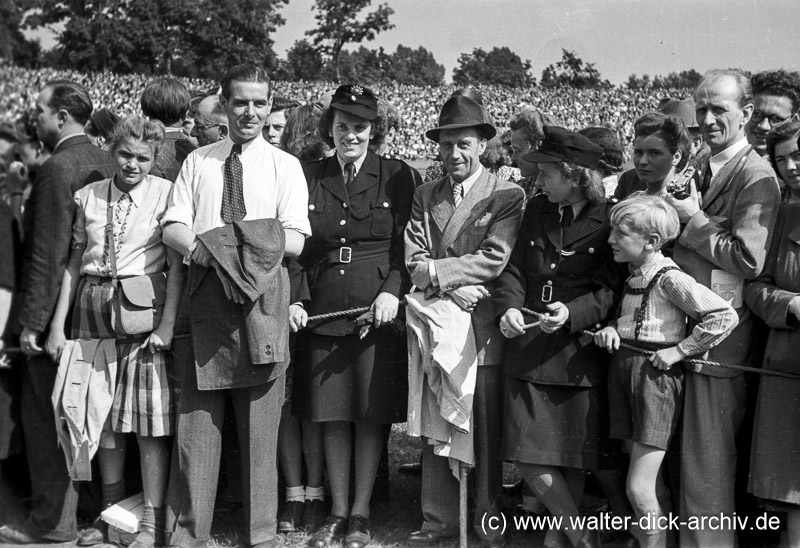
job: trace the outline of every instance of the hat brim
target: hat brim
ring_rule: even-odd
[[[457,129],[472,128],[483,130],[488,140],[496,136],[497,130],[494,125],[486,123],[481,123],[477,124],[473,123],[467,123],[465,124],[452,124],[431,129],[425,132],[426,137],[438,143],[439,141],[439,135],[441,131]]]
[[[537,151],[533,151],[523,154],[521,157],[521,159],[530,163],[548,163],[559,162],[566,161],[562,158],[558,157],[547,154]]]
[[[371,121],[378,117],[378,113],[375,111],[363,105],[357,104],[335,104],[331,103],[330,108],[358,116],[366,120]]]

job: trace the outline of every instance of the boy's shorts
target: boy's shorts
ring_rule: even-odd
[[[683,401],[683,370],[680,363],[676,363],[669,371],[663,371],[653,366],[648,357],[638,352],[621,348],[614,356],[609,371],[609,382],[608,387],[610,423],[610,437],[632,441],[666,450],[671,437],[677,426]],[[632,341],[622,341],[649,350],[656,350],[667,347]]]

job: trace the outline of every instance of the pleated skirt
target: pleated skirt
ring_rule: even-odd
[[[175,411],[173,379],[171,375],[168,352],[151,352],[143,344],[149,334],[145,333],[135,338],[122,339],[117,337],[114,331],[114,303],[115,289],[108,278],[82,277],[72,315],[72,339],[87,338],[116,339],[118,363],[114,400],[107,424],[107,429],[117,433],[135,433],[142,436],[156,437],[172,435],[174,431]]]

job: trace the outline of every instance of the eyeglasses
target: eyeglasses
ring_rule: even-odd
[[[791,117],[783,117],[776,115],[772,115],[766,116],[763,112],[759,111],[754,111],[750,119],[755,123],[759,123],[765,119],[768,120],[770,125],[774,127],[784,122]]]
[[[195,123],[194,126],[195,129],[200,132],[204,132],[209,129],[222,125],[224,125],[222,123],[218,123],[207,126],[200,124]]]

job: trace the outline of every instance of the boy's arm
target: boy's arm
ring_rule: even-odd
[[[661,281],[661,286],[668,300],[698,322],[690,334],[676,346],[685,357],[704,353],[718,344],[738,325],[738,314],[726,301],[682,271],[672,271],[665,273]]]

